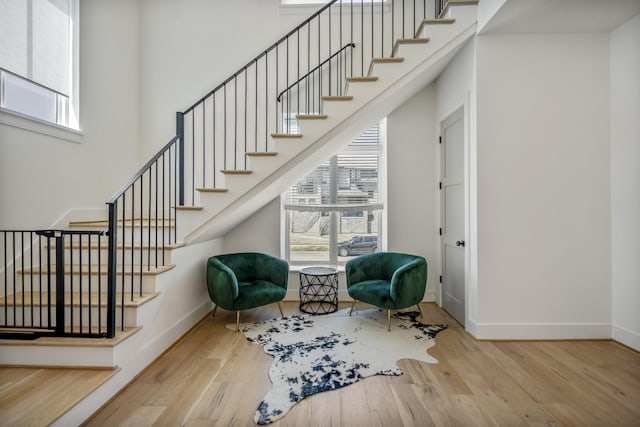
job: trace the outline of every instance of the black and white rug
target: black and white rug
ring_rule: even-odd
[[[437,360],[427,354],[427,350],[435,344],[435,335],[445,329],[446,325],[425,325],[417,322],[418,312],[399,312],[393,315],[390,332],[386,329],[386,311],[376,309],[356,310],[350,318],[348,308],[335,313],[319,316],[297,315],[251,324],[241,324],[241,330],[249,341],[262,345],[265,352],[275,357],[269,372],[273,386],[258,406],[254,419],[259,424],[268,424],[282,417],[299,401],[312,394],[340,388],[372,375],[403,375],[396,365],[396,360],[408,358],[436,364]],[[235,325],[227,325],[231,329],[235,329]]]

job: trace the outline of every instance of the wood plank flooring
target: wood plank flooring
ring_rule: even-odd
[[[375,376],[338,390],[315,395],[300,402],[274,426],[516,426],[640,426],[640,354],[612,341],[476,341],[445,312],[433,304],[421,304],[426,323],[448,323],[449,328],[439,334],[429,353],[440,361],[435,365],[404,359],[398,363],[405,374],[397,377]],[[136,378],[131,384],[86,422],[86,426],[254,426],[253,415],[258,404],[271,386],[268,373],[271,360],[258,345],[247,342],[243,336],[225,328],[225,324],[235,322],[235,314],[219,309],[214,319],[209,316]],[[14,412],[3,394],[7,379],[22,376],[17,370],[0,372],[0,415],[9,416]],[[276,304],[242,313],[242,322],[263,320],[279,316]],[[37,380],[46,396],[54,395],[63,390]],[[297,313],[297,303],[283,303],[285,313]],[[34,422],[14,425],[47,425],[41,417]],[[26,377],[19,380],[26,384],[33,381]],[[44,412],[49,411],[33,401]]]
[[[474,340],[449,315],[434,304],[422,304],[426,323],[448,323],[449,328],[437,336],[435,346],[428,352],[439,360],[437,366],[406,359],[398,362],[405,375],[397,377],[375,376],[339,390],[315,395],[300,402],[274,426],[412,426],[523,425],[640,426],[640,354],[611,341],[505,341],[495,342]],[[196,426],[252,426],[255,408],[271,386],[267,373],[272,359],[257,345],[247,342],[242,335],[226,329],[225,324],[234,322],[233,313],[219,310],[215,318],[207,318],[177,345],[166,353],[123,392],[88,421],[87,426],[117,425]],[[246,322],[278,317],[277,307],[273,305],[243,313],[242,321]],[[284,314],[298,312],[295,303],[286,303]]]

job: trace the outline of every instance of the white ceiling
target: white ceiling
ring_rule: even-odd
[[[504,4],[482,30],[480,34],[540,33],[574,33],[597,32],[609,32],[640,13],[640,0],[506,0]]]

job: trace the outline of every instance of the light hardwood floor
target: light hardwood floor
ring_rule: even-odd
[[[433,304],[421,304],[426,323],[447,323],[450,327],[436,336],[436,345],[428,352],[440,361],[435,365],[404,359],[398,363],[405,374],[397,377],[375,376],[341,389],[312,396],[299,403],[274,426],[470,426],[562,425],[571,426],[640,426],[640,354],[611,341],[476,341],[445,312]],[[243,336],[225,328],[225,324],[236,321],[233,313],[219,310],[215,318],[208,317],[161,357],[107,405],[86,422],[90,426],[252,426],[255,408],[270,387],[268,371],[271,360],[258,345],[247,342]],[[268,319],[279,315],[276,304],[243,313],[242,322]],[[285,314],[298,312],[296,303],[284,303]]]

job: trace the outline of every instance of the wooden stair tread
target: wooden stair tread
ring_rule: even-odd
[[[478,4],[478,0],[448,0],[447,4],[446,5],[441,12],[438,18],[446,15],[448,11],[449,7],[472,5],[476,5]]]
[[[328,115],[324,114],[297,114],[295,119],[302,120],[323,120],[328,118]]]
[[[130,228],[140,227],[145,228],[171,228],[175,227],[175,219],[149,218],[135,218],[131,219],[119,220],[117,222],[118,228],[123,226]],[[69,228],[84,228],[88,227],[103,228],[108,228],[108,220],[97,220],[93,221],[69,221]]]
[[[196,188],[196,191],[206,193],[225,193],[229,191],[227,188]]]
[[[290,138],[301,138],[304,136],[301,134],[281,133],[273,133],[271,134],[272,138],[281,138],[285,139]]]
[[[0,341],[0,345],[19,346],[57,346],[80,347],[114,347],[142,329],[141,325],[134,327],[127,327],[123,328],[117,327],[114,338],[83,338],[47,337],[43,337],[33,340],[22,340],[4,339]]]
[[[176,265],[168,265],[153,267],[142,266],[142,271],[140,266],[118,265],[116,269],[116,274],[140,274],[149,276],[161,274],[174,268]],[[34,266],[16,270],[16,274],[55,274],[56,270],[55,265],[52,265],[50,269],[45,266]],[[106,264],[103,265],[93,264],[91,266],[91,275],[108,275],[108,268]],[[89,264],[73,264],[73,272],[76,274],[80,274],[80,267],[82,267],[82,274],[89,274]],[[68,263],[65,267],[65,273],[71,271],[70,266]]]
[[[0,297],[0,307],[5,305],[13,307],[14,303],[18,307],[22,306],[22,300],[30,306],[38,307],[43,306],[48,306],[47,301],[51,297],[51,307],[56,306],[56,292],[40,292],[36,291],[30,292],[29,291],[21,292]],[[89,306],[93,307],[106,306],[107,296],[106,292],[96,293],[98,292],[65,292],[64,301],[65,306],[81,306],[85,307]],[[138,307],[160,295],[160,292],[143,293],[135,292],[132,294],[126,291],[124,299],[124,307]],[[116,300],[116,306],[121,307],[123,302],[121,293],[117,293]]]
[[[364,76],[360,77],[348,77],[346,78],[347,82],[351,83],[364,82],[374,82],[378,80],[378,77],[374,76]]]
[[[277,156],[278,153],[276,152],[247,152],[246,155],[252,157],[270,157]]]
[[[0,369],[0,378],[4,379],[2,386],[4,397],[3,402],[6,425],[25,426],[50,425],[110,379],[122,369],[118,367],[92,367],[88,368],[74,367],[65,367],[61,370],[57,367],[31,367],[19,366],[20,377],[25,380],[8,381],[15,373],[16,367],[3,365]]]
[[[251,170],[246,170],[228,169],[225,169],[221,170],[221,173],[228,175],[248,175],[253,173],[253,171]]]
[[[429,43],[430,39],[428,38],[410,38],[406,39],[401,39],[397,40],[395,44],[392,53],[392,57],[393,55],[394,57],[398,50],[401,45],[414,44],[425,44]]]
[[[200,211],[204,209],[202,206],[187,206],[181,205],[183,206],[177,206],[173,207],[177,210],[186,211]]]
[[[436,18],[434,19],[424,19],[421,23],[421,25],[437,25],[446,24],[446,25],[455,23],[455,18]]]
[[[395,57],[391,56],[393,57],[373,58],[371,60],[367,75],[371,75],[374,65],[379,64],[387,64],[400,63],[404,61],[404,58],[400,57]],[[377,80],[377,76],[375,79]]]
[[[116,245],[117,249],[134,250],[149,250],[153,251],[158,250],[171,250],[180,248],[187,245],[183,242],[179,242],[164,245],[158,244],[159,245],[147,244],[125,244],[119,243]],[[85,241],[82,245],[75,239],[71,239],[71,241],[65,240],[64,248],[67,249],[108,249],[108,242],[102,242],[99,244],[93,240],[89,246]],[[55,248],[55,241],[50,247]]]
[[[345,95],[347,96],[322,96],[322,100],[325,101],[341,101],[339,102],[345,101],[349,101],[353,100],[353,96],[351,96]]]

